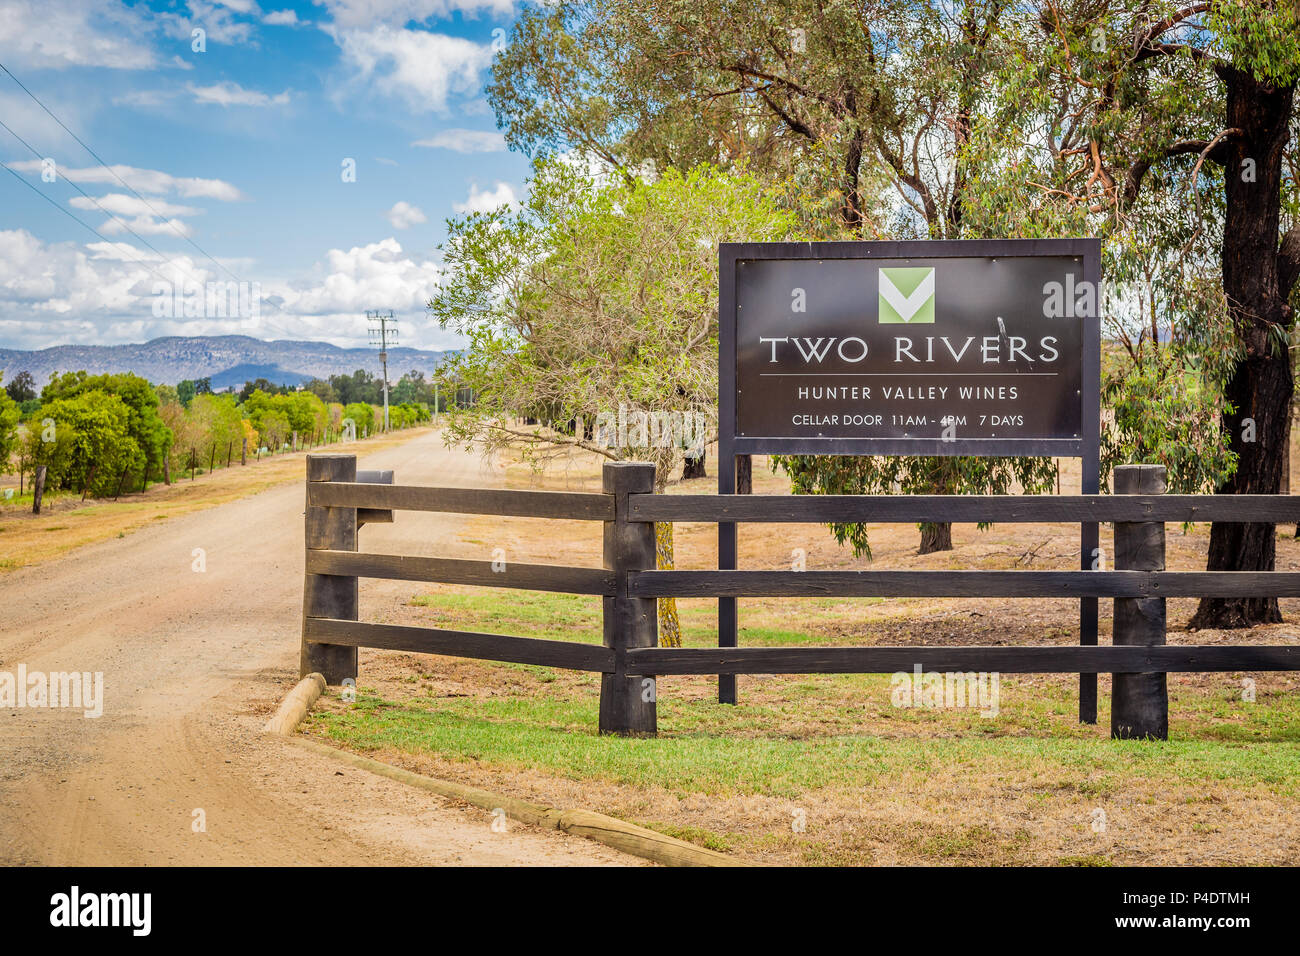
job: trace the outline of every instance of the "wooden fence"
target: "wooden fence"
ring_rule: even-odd
[[[373,647],[601,672],[599,731],[639,737],[656,733],[657,676],[693,674],[971,672],[1112,674],[1112,737],[1167,738],[1166,672],[1300,670],[1300,645],[1165,646],[1165,599],[1172,597],[1300,596],[1300,572],[1166,572],[1164,523],[1189,521],[1292,522],[1300,520],[1300,496],[1167,496],[1162,466],[1123,466],[1115,472],[1116,495],[1048,496],[774,496],[654,495],[654,465],[628,462],[605,463],[601,494],[393,486],[391,473],[357,473],[355,455],[308,455],[305,523],[306,553],[301,672],[320,671],[331,685],[357,676],[357,647]],[[667,597],[809,596],[1115,598],[1111,646],[940,646],[659,648],[655,599]],[[762,523],[890,522],[1114,522],[1115,570],[1075,571],[657,571],[653,522],[757,522]],[[358,622],[358,579],[364,577],[599,595],[603,597],[603,645],[429,628]],[[488,561],[357,552],[357,528],[368,521],[389,520],[397,509],[603,522],[603,569],[510,563],[499,571]]]

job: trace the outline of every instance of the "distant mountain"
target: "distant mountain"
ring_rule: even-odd
[[[340,348],[324,342],[296,341],[264,341],[246,336],[163,337],[141,344],[112,346],[66,345],[31,351],[0,349],[0,367],[7,382],[20,372],[29,371],[39,387],[47,383],[53,374],[84,369],[92,374],[133,372],[157,384],[175,384],[184,379],[212,378],[213,387],[242,386],[245,381],[263,377],[279,384],[296,384],[311,378],[325,378],[364,369],[378,376],[381,370],[377,350],[370,348]],[[431,374],[446,352],[391,347],[388,354],[389,379],[396,381],[405,371],[416,370]]]
[[[295,386],[309,380],[314,376],[286,370],[277,366],[244,363],[210,376],[213,389],[219,391],[229,387],[240,388],[247,382],[264,378],[276,385]],[[390,378],[397,378],[401,375],[390,367]]]

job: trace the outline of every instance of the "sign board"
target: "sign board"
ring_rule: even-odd
[[[1092,239],[802,243],[723,243],[719,250],[719,494],[735,494],[737,456],[758,454],[1078,457],[1081,461],[1081,493],[1099,491],[1100,397],[1100,240]],[[738,621],[735,598],[718,599],[718,646],[737,647]],[[719,522],[718,568],[737,568],[736,524]],[[1097,644],[1097,600],[1080,600],[1080,644]],[[1080,675],[1080,719],[1096,721],[1096,674]],[[1098,525],[1089,522],[1081,527],[1081,569],[1092,567],[1098,553]],[[735,677],[719,676],[719,702],[736,703]]]
[[[1095,448],[1099,404],[1099,244],[1098,240],[1035,240],[724,244],[721,248],[720,433],[735,440],[734,453],[985,455],[1040,455],[1078,457],[1089,443]]]

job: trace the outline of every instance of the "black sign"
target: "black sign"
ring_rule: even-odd
[[[734,452],[785,452],[839,454],[1038,454],[1077,456],[1089,441],[1096,443],[1098,403],[1099,242],[1093,240],[1004,240],[1000,241],[782,244],[730,244],[722,246],[722,433],[734,439]]]

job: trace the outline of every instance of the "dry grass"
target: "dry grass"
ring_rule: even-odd
[[[1243,701],[1241,674],[1171,675],[1171,743],[1119,743],[1108,740],[1109,679],[1102,676],[1099,724],[1077,724],[1077,678],[1066,674],[1004,677],[998,716],[989,719],[972,710],[918,710],[892,706],[888,675],[740,677],[740,706],[717,705],[714,681],[696,676],[659,680],[660,738],[633,742],[595,735],[599,677],[550,669],[363,650],[358,704],[327,699],[308,730],[421,772],[443,775],[558,806],[587,806],[745,857],[772,862],[824,864],[1279,864],[1300,862],[1300,835],[1291,823],[1300,809],[1300,682],[1294,674],[1254,674],[1256,701]],[[741,644],[1044,644],[1077,642],[1077,602],[992,599],[747,599],[740,602]],[[855,558],[820,526],[741,526],[741,567],[788,568],[793,548],[804,549],[808,568],[1077,568],[1078,527],[1005,524],[984,532],[963,524],[954,528],[955,551],[920,557],[914,526],[873,526],[874,563]],[[379,620],[599,642],[599,599],[519,592],[413,586],[408,603],[383,608]],[[599,566],[599,524],[478,517],[466,523],[450,556],[481,557],[484,547],[504,548],[510,560]],[[1296,627],[1284,624],[1245,632],[1184,632],[1195,602],[1170,601],[1170,643],[1295,642]],[[511,486],[597,490],[599,462],[575,457],[567,470],[542,480],[517,464],[506,469]],[[679,567],[716,568],[714,525],[682,525],[676,530]],[[1187,530],[1169,529],[1169,567],[1203,569],[1209,528]],[[680,601],[687,645],[716,642],[715,603]],[[1300,570],[1300,544],[1279,529],[1279,569]],[[788,484],[757,461],[756,493],[788,493]],[[710,478],[669,493],[713,491]],[[1300,617],[1300,600],[1282,602],[1288,621]],[[1110,602],[1102,601],[1103,635],[1109,632]],[[1077,474],[1066,471],[1063,487],[1077,487]]]
[[[46,495],[40,516],[32,515],[30,490],[21,501],[0,502],[0,574],[21,567],[45,562],[84,545],[128,534],[156,520],[162,520],[230,502],[291,482],[303,480],[305,451],[264,457],[260,461],[250,458],[247,466],[222,467],[192,479],[178,476],[172,485],[153,484],[147,492],[122,495],[121,500],[92,499],[82,502],[78,494],[66,492]],[[328,446],[328,452],[369,453],[412,440],[421,430],[413,429],[373,437],[362,441]],[[19,486],[16,475],[0,479],[0,489]]]

